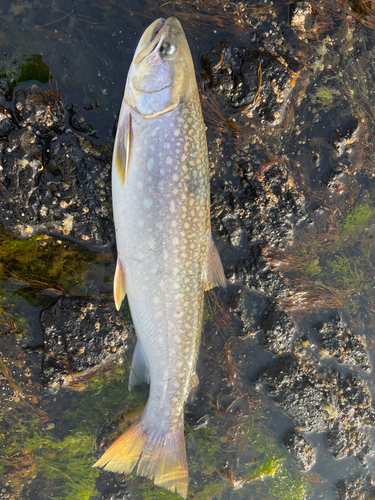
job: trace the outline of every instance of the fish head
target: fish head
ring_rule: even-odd
[[[193,63],[188,43],[180,23],[174,16],[166,20],[162,18],[155,21],[145,30],[137,47],[128,75],[125,91],[124,98],[128,105],[144,117],[153,117],[176,109],[180,103],[188,101],[197,88]]]

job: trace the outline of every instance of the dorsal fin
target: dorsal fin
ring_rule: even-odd
[[[113,157],[113,166],[115,167],[122,186],[124,186],[129,170],[131,152],[132,132],[132,119],[130,111],[127,106],[123,106],[120,112],[119,121],[116,136]]]

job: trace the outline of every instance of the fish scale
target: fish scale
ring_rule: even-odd
[[[116,135],[112,173],[113,204],[118,254],[114,285],[114,297],[118,309],[126,292],[137,336],[137,344],[133,357],[129,387],[144,382],[150,383],[149,397],[141,416],[106,452],[95,465],[117,472],[129,473],[138,462],[137,474],[153,478],[156,484],[187,497],[188,475],[183,429],[184,403],[191,387],[197,384],[195,369],[201,334],[205,290],[225,281],[222,265],[211,235],[209,193],[208,158],[205,130],[190,51],[180,24],[176,18],[157,20],[146,30],[139,43],[129,72]]]

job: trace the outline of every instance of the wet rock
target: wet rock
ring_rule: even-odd
[[[278,305],[274,301],[270,301],[269,306],[259,324],[259,326],[263,331],[263,345],[265,349],[275,354],[280,355],[287,353],[291,350],[291,345],[295,330],[295,325],[291,317]]]
[[[92,370],[102,366],[123,353],[129,343],[129,332],[132,328],[128,315],[121,318],[117,313],[113,303],[106,300],[63,297],[51,309],[43,312],[41,319],[42,328],[44,333],[44,342],[45,352],[41,376],[42,381],[50,390],[55,391],[62,385],[78,385]],[[127,322],[127,328],[124,328],[123,322]]]
[[[337,156],[342,156],[345,152],[350,153],[352,145],[358,138],[361,128],[358,123],[356,119],[352,117],[350,122],[347,126],[346,130],[342,131],[335,129],[333,136],[329,142],[337,152]]]
[[[114,240],[114,231],[111,212],[110,173],[111,152],[109,146],[103,145],[97,148],[81,134],[64,134],[51,144],[47,157],[43,163],[43,146],[28,130],[16,130],[7,137],[3,153],[2,164],[3,168],[0,174],[0,217],[5,227],[13,232],[16,236],[25,237],[39,231],[46,231],[72,237],[81,242],[85,242],[97,247],[107,246]]]
[[[347,326],[342,317],[336,317],[333,319],[317,327],[319,335],[321,347],[320,354],[324,356],[333,356],[339,363],[357,365],[367,371],[371,370],[370,362],[367,354],[365,339],[351,331]]]
[[[0,138],[6,137],[15,127],[13,114],[10,108],[7,107],[1,104],[0,105]]]
[[[299,434],[294,432],[289,432],[283,439],[283,443],[298,468],[304,471],[307,471],[311,469],[315,462],[315,453],[313,448],[306,440],[303,436]]]
[[[249,116],[252,116],[253,109],[257,108],[258,113],[260,118],[273,125],[279,125],[285,116],[290,96],[295,84],[296,68],[294,63],[294,71],[290,68],[284,58],[277,54],[270,52],[258,44],[254,44],[254,49],[248,48],[235,48],[236,58],[231,57],[232,48],[228,42],[221,42],[202,55],[201,63],[208,87],[213,94],[221,94],[226,97],[231,107],[239,108]]]
[[[367,384],[358,377],[351,375],[347,376],[329,367],[320,367],[312,355],[302,347],[294,350],[296,355],[287,355],[280,357],[278,361],[264,370],[263,377],[268,385],[269,391],[275,401],[299,428],[307,432],[316,431],[326,431],[329,448],[335,457],[355,456],[363,463],[367,454],[374,453],[363,430],[364,426],[371,426],[375,415],[375,411]]]
[[[75,130],[79,132],[86,133],[91,133],[93,129],[93,128],[90,123],[88,123],[84,117],[78,113],[78,108],[74,106],[73,106],[68,110],[69,112],[69,117],[70,115],[69,122],[70,126]]]
[[[15,103],[16,115],[20,122],[18,126],[10,121],[10,114],[3,120],[5,129],[9,131],[2,143],[2,168],[0,172],[0,219],[5,227],[18,237],[26,237],[41,231],[67,236],[95,247],[104,247],[112,243],[114,239],[110,182],[111,146],[106,144],[96,146],[81,133],[64,132],[64,96],[59,90],[42,90],[34,85],[31,89],[21,88],[16,92]],[[75,114],[77,127],[85,131],[91,131],[91,126]],[[0,135],[2,130],[0,121]]]
[[[360,475],[352,477],[349,481],[344,480],[338,481],[335,486],[336,491],[338,495],[338,500],[350,500],[354,499],[359,500],[369,500],[375,498],[375,489],[374,480],[370,477],[366,478]]]
[[[64,108],[65,100],[64,94],[61,90],[53,89],[40,90],[35,84],[31,89],[23,88],[19,89],[15,94],[15,108],[17,118],[22,122],[23,126],[30,126],[37,134],[62,133],[64,129],[64,118],[65,112]]]
[[[300,37],[304,37],[301,32],[305,32],[311,29],[314,19],[311,6],[310,4],[306,2],[300,1],[291,6],[291,16],[290,24],[292,28],[299,32]]]
[[[232,72],[233,60],[231,56],[231,47],[229,42],[224,41],[218,43],[207,52],[202,55],[201,60],[201,64],[204,71],[204,75],[206,78],[208,87],[213,94],[220,93],[230,99],[234,84],[232,77]]]

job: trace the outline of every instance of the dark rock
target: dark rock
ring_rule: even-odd
[[[349,329],[341,317],[336,317],[333,319],[317,327],[319,335],[321,347],[321,355],[332,356],[340,363],[347,364],[358,365],[362,368],[367,371],[371,370],[370,362],[367,354],[365,339],[359,335],[357,335]]]
[[[313,447],[309,445],[305,438],[301,435],[294,432],[289,432],[283,439],[283,443],[298,468],[304,471],[307,471],[311,469],[315,462],[315,453]]]
[[[73,298],[63,297],[49,310],[44,311],[41,318],[41,322],[44,335],[44,342],[45,352],[41,376],[42,381],[50,390],[55,391],[62,385],[73,385],[79,382],[89,371],[102,366],[123,353],[129,342],[129,332],[132,328],[129,315],[121,318],[116,311],[113,303],[96,299]],[[127,328],[124,328],[123,322],[127,322]]]
[[[295,74],[282,56],[269,52],[262,45],[254,44],[254,50],[248,48],[244,49],[235,49],[236,59],[231,58],[231,45],[227,42],[220,42],[201,56],[201,63],[208,87],[213,94],[221,94],[227,98],[230,105],[236,108],[250,106],[242,111],[250,111],[257,108],[259,117],[274,125],[281,123],[285,115],[290,95],[295,83],[294,78]]]
[[[363,462],[365,456],[372,451],[363,431],[363,426],[371,426],[375,415],[375,411],[368,388],[365,382],[359,378],[351,375],[345,376],[332,368],[322,367],[318,371],[317,364],[305,348],[295,349],[295,355],[287,355],[282,357],[275,363],[264,370],[263,376],[269,387],[270,394],[274,396],[276,402],[298,427],[308,432],[313,431],[327,431],[328,444],[335,457],[340,458],[354,455]]]
[[[24,126],[30,126],[35,132],[40,134],[57,133],[62,133],[64,129],[64,117],[65,113],[64,108],[65,100],[63,91],[55,89],[48,89],[42,90],[34,85],[31,89],[25,88],[18,89],[15,95],[15,108],[17,118],[22,121]]]
[[[259,327],[263,330],[264,334],[263,344],[265,349],[270,351],[275,354],[280,355],[287,353],[291,350],[291,345],[295,330],[295,325],[291,317],[278,305],[274,301],[270,301],[269,306],[262,319],[260,320]]]
[[[39,231],[47,231],[71,237],[81,242],[85,242],[97,247],[108,246],[114,239],[111,205],[110,176],[111,148],[107,145],[102,145],[97,148],[81,134],[64,134],[51,144],[48,153],[44,156],[44,144],[40,142],[26,130],[17,130],[8,136],[4,146],[2,161],[3,169],[0,173],[0,217],[5,227],[13,232],[16,236],[25,237]]]
[[[90,123],[88,123],[84,117],[82,115],[78,114],[78,109],[74,106],[73,106],[68,110],[69,112],[69,117],[70,115],[69,122],[70,126],[75,130],[79,132],[86,133],[91,133],[93,129],[93,128]]]
[[[0,105],[0,138],[3,138],[7,136],[15,127],[13,114],[11,110],[11,109],[1,104]]]
[[[375,498],[375,486],[372,478],[370,477],[366,478],[360,475],[352,477],[349,481],[341,480],[336,483],[335,488],[338,495],[338,500],[369,500]]]

